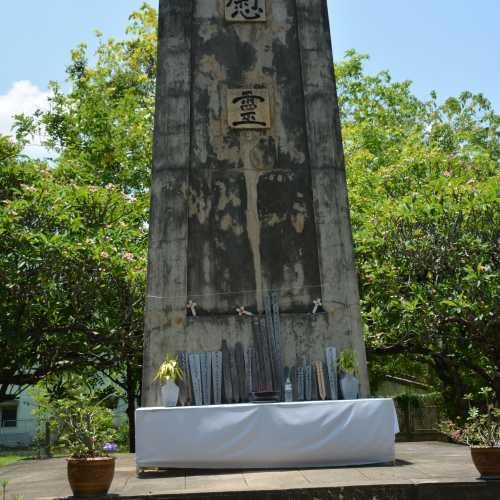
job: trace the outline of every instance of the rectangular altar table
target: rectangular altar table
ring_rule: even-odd
[[[136,411],[136,460],[138,468],[237,469],[272,468],[294,468],[348,466],[390,462],[395,459],[395,435],[399,430],[393,399],[364,399],[308,402],[245,404],[165,408],[141,408]]]

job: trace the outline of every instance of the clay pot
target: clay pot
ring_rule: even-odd
[[[471,447],[471,454],[474,464],[481,475],[481,478],[486,479],[500,479],[500,447],[481,448]]]
[[[106,495],[111,485],[113,479],[115,467],[115,458],[109,457],[100,457],[96,458],[80,459],[71,458],[67,460],[68,479],[74,496],[76,497],[99,496]]]

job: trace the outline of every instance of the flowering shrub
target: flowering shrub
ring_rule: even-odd
[[[118,449],[118,445],[114,442],[110,442],[112,443],[105,443],[103,447],[103,450],[108,453],[110,453],[114,452]]]
[[[60,433],[60,443],[69,451],[71,458],[92,458],[106,456],[117,449],[117,445],[113,442],[116,432],[113,422],[113,415],[111,410],[105,407],[86,395],[81,395],[72,399],[60,399],[50,403],[51,412]]]
[[[465,445],[476,447],[500,447],[500,409],[491,404],[489,400],[491,391],[489,388],[484,388],[479,392],[486,400],[485,409],[482,413],[475,405],[470,407],[466,418],[463,423],[448,421],[441,423],[440,430],[454,441]],[[472,395],[468,395],[467,399],[472,401]]]

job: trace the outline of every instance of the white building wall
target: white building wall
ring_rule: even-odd
[[[29,447],[36,435],[37,427],[37,423],[36,418],[32,415],[36,405],[28,392],[24,391],[16,400],[11,403],[5,403],[0,404],[0,446],[7,447]],[[7,427],[1,426],[1,417],[2,407],[13,405],[12,403],[17,404],[17,418],[15,427]]]

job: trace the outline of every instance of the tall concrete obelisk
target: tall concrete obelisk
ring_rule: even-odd
[[[159,387],[152,379],[165,353],[219,351],[222,340],[247,346],[252,342],[251,320],[247,314],[237,314],[236,309],[261,314],[267,290],[279,290],[282,348],[285,366],[293,366],[297,359],[323,359],[326,346],[335,346],[338,351],[350,345],[356,351],[360,365],[361,393],[368,394],[366,359],[361,325],[357,278],[355,270],[339,116],[326,0],[160,0],[157,94],[152,181],[148,282],[145,325],[143,406],[159,404]],[[322,307],[314,309],[320,298]]]

